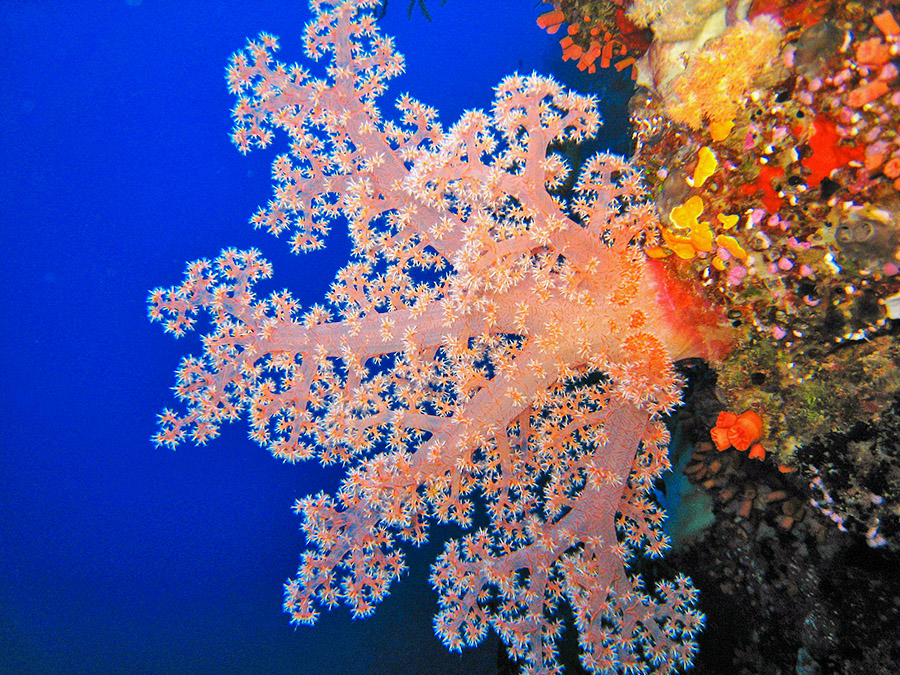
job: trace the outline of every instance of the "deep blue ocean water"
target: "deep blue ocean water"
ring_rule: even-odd
[[[261,30],[281,36],[281,61],[302,59],[300,34],[309,14],[304,0],[6,0],[0,4],[0,197],[2,201],[0,403],[0,674],[99,673],[484,674],[496,672],[496,638],[460,656],[449,654],[431,631],[436,602],[426,580],[436,548],[409,553],[410,571],[370,619],[352,622],[345,608],[324,615],[316,627],[293,630],[281,610],[283,582],[294,573],[303,542],[291,505],[301,494],[336,488],[340,474],[311,464],[286,466],[247,439],[246,426],[234,425],[204,448],[156,449],[150,442],[157,412],[172,404],[173,371],[182,355],[199,351],[195,337],[176,341],[146,319],[148,289],[179,282],[186,261],[215,256],[223,247],[258,247],[275,265],[275,277],[259,291],[288,288],[306,304],[321,300],[335,272],[348,259],[346,236],[336,231],[326,251],[297,258],[286,244],[248,226],[247,219],[270,195],[269,164],[281,145],[243,157],[229,142],[231,100],[223,74],[230,55]],[[468,108],[490,106],[491,87],[512,70],[544,72],[601,97],[606,123],[600,143],[624,153],[628,146],[624,106],[629,94],[628,75],[585,76],[560,60],[559,36],[547,36],[534,22],[544,9],[529,0],[430,0],[431,23],[403,0],[390,0],[382,27],[407,57],[407,74],[392,83],[390,99],[405,91],[438,109],[446,126]]]

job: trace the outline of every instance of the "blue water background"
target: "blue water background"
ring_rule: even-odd
[[[0,4],[0,193],[2,198],[0,412],[0,674],[113,673],[474,674],[495,672],[496,638],[461,656],[448,654],[433,633],[430,620],[437,604],[426,578],[435,550],[411,552],[409,573],[368,621],[351,621],[345,608],[324,615],[316,627],[293,630],[281,610],[282,583],[294,573],[303,542],[291,504],[302,494],[336,487],[339,473],[310,464],[286,466],[247,439],[246,426],[234,425],[204,448],[157,449],[149,442],[157,412],[172,404],[173,369],[184,354],[199,352],[196,337],[176,341],[146,319],[147,291],[179,282],[187,260],[214,256],[224,247],[257,247],[276,265],[274,278],[261,292],[289,288],[305,305],[320,300],[348,252],[345,233],[336,231],[327,250],[297,258],[284,242],[249,227],[246,220],[270,195],[269,164],[281,146],[242,157],[229,142],[231,98],[225,89],[224,70],[230,54],[263,29],[281,37],[281,60],[302,59],[300,33],[309,15],[305,2],[294,0],[67,0],[6,0]],[[451,124],[464,109],[489,106],[492,86],[512,71],[549,73],[602,97],[607,123],[601,143],[626,151],[627,74],[588,78],[560,60],[559,36],[549,36],[534,24],[541,9],[531,0],[430,0],[431,23],[417,11],[407,18],[407,0],[391,0],[383,27],[407,58],[408,73],[392,84],[391,98],[405,91],[440,109],[442,122]]]

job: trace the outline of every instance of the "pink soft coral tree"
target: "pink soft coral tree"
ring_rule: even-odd
[[[560,672],[557,654],[563,602],[572,609],[588,671],[668,672],[690,664],[702,618],[694,608],[697,593],[683,575],[647,593],[627,567],[637,554],[659,555],[667,546],[662,513],[648,495],[652,483],[667,467],[667,431],[659,418],[679,403],[680,385],[670,358],[710,353],[686,320],[677,321],[670,292],[640,250],[657,223],[635,169],[621,158],[600,153],[586,163],[568,200],[553,194],[570,170],[550,145],[588,138],[600,125],[595,102],[538,75],[509,77],[499,84],[491,113],[470,110],[448,131],[441,130],[434,111],[405,95],[397,102],[400,122],[385,121],[374,102],[404,65],[391,40],[380,35],[370,11],[376,0],[312,1],[315,19],[306,28],[306,54],[330,61],[323,79],[273,60],[277,40],[265,33],[232,58],[228,87],[236,94],[234,143],[243,151],[270,144],[278,130],[288,135],[290,151],[274,160],[275,196],[251,221],[277,234],[290,230],[295,251],[319,248],[332,223],[346,221],[353,241],[353,260],[339,273],[324,305],[302,311],[287,291],[258,299],[252,286],[272,271],[257,251],[224,251],[217,260],[192,262],[182,285],[151,292],[150,315],[178,337],[192,328],[201,309],[208,312],[213,329],[203,337],[203,356],[183,359],[174,389],[186,412],[164,411],[155,443],[172,447],[189,438],[200,444],[217,435],[220,423],[247,416],[252,438],[286,461],[310,459],[346,465],[347,474],[336,496],[314,494],[295,503],[309,545],[295,578],[286,584],[285,608],[296,624],[314,624],[320,609],[346,603],[355,617],[368,616],[406,567],[400,542],[425,543],[430,522],[455,523],[469,532],[448,542],[433,566],[431,580],[440,597],[435,631],[452,651],[481,642],[491,626],[530,673]]]

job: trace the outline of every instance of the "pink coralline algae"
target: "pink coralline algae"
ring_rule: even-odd
[[[304,44],[309,58],[329,61],[325,77],[273,60],[278,41],[265,33],[232,58],[227,83],[236,96],[234,141],[242,151],[270,145],[278,132],[287,136],[291,150],[274,160],[275,196],[251,221],[277,234],[290,230],[295,251],[319,248],[332,224],[347,221],[353,245],[352,258],[333,283],[325,305],[302,310],[287,291],[258,298],[253,285],[273,272],[257,251],[225,250],[217,260],[190,263],[182,284],[150,293],[150,316],[178,337],[194,328],[198,313],[207,313],[212,329],[202,337],[203,354],[183,359],[174,389],[185,411],[163,411],[155,443],[173,447],[188,439],[201,444],[216,436],[221,423],[247,417],[253,439],[287,462],[316,458],[323,464],[340,462],[348,471],[336,495],[312,494],[295,503],[308,544],[295,578],[287,583],[284,607],[294,624],[313,624],[321,611],[345,603],[355,617],[368,616],[406,569],[401,543],[425,543],[431,522],[456,524],[468,532],[448,542],[432,567],[431,582],[440,599],[434,629],[450,650],[478,644],[492,628],[529,673],[561,673],[557,652],[566,604],[572,609],[584,667],[591,672],[671,672],[691,663],[702,622],[691,581],[682,575],[646,590],[633,566],[641,555],[658,556],[669,545],[660,525],[665,517],[650,495],[651,484],[669,465],[662,416],[680,403],[680,385],[671,358],[721,355],[713,314],[684,309],[688,290],[677,288],[646,260],[640,244],[653,240],[657,222],[636,170],[622,158],[600,154],[587,161],[568,200],[550,193],[570,172],[563,158],[547,150],[554,142],[582,140],[596,132],[600,121],[594,101],[541,76],[509,76],[498,85],[492,111],[469,111],[447,132],[437,124],[435,111],[405,95],[398,100],[399,121],[391,121],[375,106],[389,79],[403,71],[403,60],[372,18],[373,0],[315,1]]]

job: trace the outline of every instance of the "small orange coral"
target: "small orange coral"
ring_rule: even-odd
[[[719,451],[723,451],[732,446],[728,435],[727,430],[734,425],[737,418],[736,414],[726,411],[719,413],[715,427],[711,431],[711,437],[716,447]]]
[[[873,21],[883,34],[887,37],[900,35],[900,27],[890,10],[885,10],[885,11],[873,17]]]
[[[890,47],[879,38],[875,37],[864,41],[859,44],[856,49],[856,61],[861,64],[876,65],[884,64],[892,58]]]
[[[718,450],[722,451],[732,446],[740,451],[750,450],[749,455],[750,459],[765,459],[765,449],[758,441],[762,438],[764,427],[763,419],[755,411],[749,410],[739,415],[726,411],[720,413],[715,426],[711,431],[711,437]]]
[[[564,61],[573,60],[579,70],[596,73],[597,64],[604,69],[612,65],[619,71],[634,65],[636,61],[649,47],[649,35],[647,31],[634,25],[625,15],[624,0],[615,0],[617,7],[614,12],[591,14],[580,14],[569,8],[564,12],[558,3],[554,3],[554,9],[541,14],[536,23],[550,34],[555,34],[564,23],[568,24],[566,36],[560,41]],[[632,78],[636,77],[637,71],[633,69]]]
[[[540,28],[545,29],[548,33],[552,34],[556,33],[565,21],[565,15],[561,10],[555,9],[538,16],[537,23]]]
[[[881,80],[875,80],[854,89],[848,93],[845,100],[848,106],[857,108],[870,103],[876,99],[889,92],[890,88],[887,83]]]

